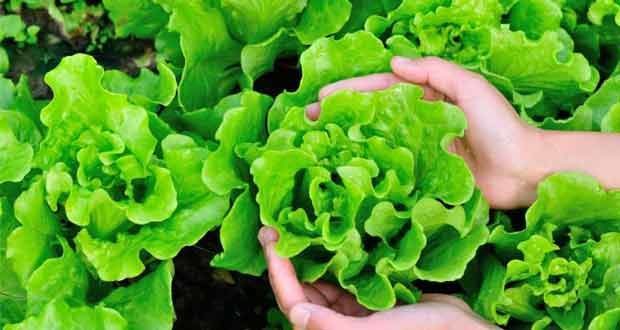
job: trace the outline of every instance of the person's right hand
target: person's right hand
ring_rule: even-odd
[[[371,91],[385,89],[397,83],[408,82],[422,86],[425,91],[425,99],[442,100],[455,104],[463,110],[469,123],[464,138],[456,140],[451,147],[451,151],[463,157],[471,169],[480,188],[492,207],[499,209],[508,209],[528,206],[535,200],[537,179],[530,176],[532,165],[528,151],[538,138],[539,130],[524,123],[504,96],[481,76],[438,58],[425,58],[417,60],[395,57],[392,61],[393,74],[377,74],[338,82],[323,88],[318,97],[322,99],[339,90]],[[318,103],[307,107],[307,116],[315,121],[319,116],[320,110]]]

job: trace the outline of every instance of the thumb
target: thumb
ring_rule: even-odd
[[[401,57],[394,57],[391,63],[394,73],[412,83],[431,87],[449,98],[451,102],[461,107],[467,113],[472,116],[476,112],[485,116],[489,115],[487,110],[481,112],[479,108],[511,108],[502,94],[480,75],[472,72],[463,68],[458,65],[436,57],[430,57],[413,60]]]
[[[293,325],[295,330],[328,330],[351,329],[365,329],[360,324],[360,320],[356,318],[343,315],[332,310],[318,305],[307,303],[299,303],[290,310],[289,319]]]
[[[471,89],[482,89],[486,88],[486,82],[473,73],[455,64],[439,58],[433,57],[429,57],[413,60],[402,57],[394,57],[391,63],[394,73],[412,83],[429,86],[444,94],[455,103],[463,102],[471,93]]]
[[[523,125],[520,120],[517,113],[512,106],[498,90],[480,75],[469,71],[453,63],[437,58],[431,57],[414,60],[407,59],[402,57],[394,57],[391,64],[395,74],[415,84],[429,86],[447,97],[450,102],[460,107],[465,114],[469,123],[469,132],[479,132],[474,134],[482,139],[488,140],[488,134],[482,133],[500,127],[505,137],[510,127],[520,129]]]

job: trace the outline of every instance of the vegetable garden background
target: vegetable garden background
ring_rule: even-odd
[[[460,294],[480,315],[507,329],[618,329],[620,319],[620,191],[606,191],[592,178],[576,173],[555,174],[540,184],[537,202],[527,210],[504,212],[490,210],[464,161],[445,151],[446,141],[463,134],[468,124],[459,109],[446,103],[421,101],[422,89],[406,84],[376,93],[341,92],[323,101],[321,119],[313,124],[304,118],[304,107],[316,101],[320,87],[341,79],[388,71],[392,56],[440,56],[486,76],[508,99],[526,122],[545,129],[620,132],[620,2],[611,0],[0,0],[0,329],[280,329],[288,327],[276,307],[264,274],[265,266],[256,235],[262,222],[280,231],[279,253],[293,259],[302,280],[326,279],[340,284],[371,310],[385,310],[400,302],[415,303],[422,291]]]

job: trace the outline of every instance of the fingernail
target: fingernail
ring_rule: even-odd
[[[401,56],[394,56],[392,60],[394,64],[395,63],[399,64],[402,63],[403,63],[407,61],[409,61],[409,60]]]
[[[305,330],[307,328],[311,315],[311,311],[303,305],[296,305],[291,309],[289,317],[292,324],[294,325],[295,329]]]
[[[315,104],[308,105],[306,108],[306,115],[310,120],[314,121],[318,120],[320,113],[320,105],[317,103],[313,103]]]
[[[260,229],[258,237],[259,241],[260,242],[262,246],[266,246],[268,244],[277,240],[277,235],[274,229],[268,227],[264,227]]]
[[[400,56],[394,56],[392,60],[392,65],[409,65],[415,62],[414,61],[412,59]]]

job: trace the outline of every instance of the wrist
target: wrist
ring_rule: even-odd
[[[519,207],[525,207],[530,206],[536,199],[538,184],[546,177],[552,173],[552,160],[554,152],[554,148],[547,143],[549,143],[548,132],[538,128],[526,126],[521,138],[520,166],[517,172],[517,180],[519,195]]]

